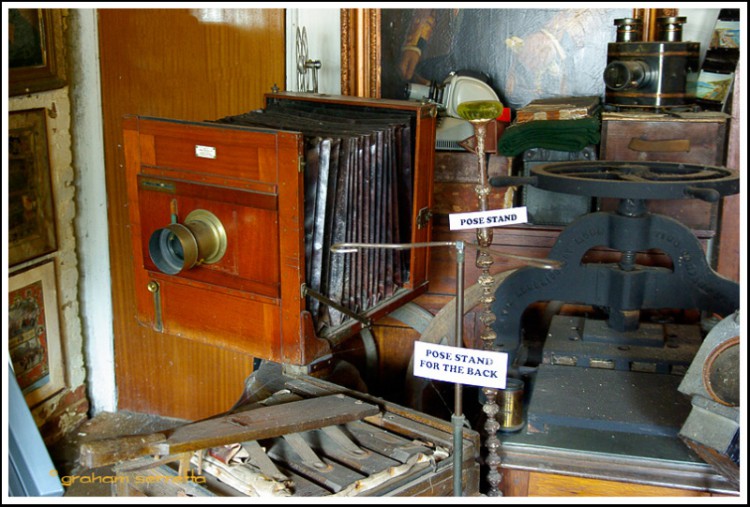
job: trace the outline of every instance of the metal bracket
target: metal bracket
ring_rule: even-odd
[[[427,226],[428,222],[432,219],[432,211],[429,207],[425,207],[420,209],[417,216],[417,229],[421,229]]]
[[[324,304],[333,308],[355,320],[361,323],[369,329],[372,325],[372,321],[368,318],[356,313],[316,291],[309,288],[306,284],[302,284],[300,288],[302,297],[310,296]]]
[[[162,333],[163,329],[162,310],[160,292],[160,286],[158,282],[151,280],[147,285],[147,290],[152,293],[154,308],[154,330]]]

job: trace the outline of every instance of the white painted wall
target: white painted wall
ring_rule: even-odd
[[[101,93],[99,63],[97,17],[95,9],[71,9],[70,23],[71,37],[69,60],[73,69],[70,87],[73,131],[74,162],[77,172],[77,203],[78,213],[76,226],[80,271],[80,298],[89,399],[93,414],[116,410],[113,322],[107,212]]]
[[[320,60],[322,66],[318,71],[318,93],[337,95],[341,93],[340,22],[340,9],[331,7],[315,9],[287,9],[286,18],[286,67],[287,71],[286,84],[286,91],[298,91],[296,41],[297,27],[306,29],[308,48],[308,58],[314,60]]]
[[[700,61],[702,62],[710,42],[720,9],[679,8],[679,15],[687,18],[687,22],[682,27],[682,41],[689,42],[700,42]]]

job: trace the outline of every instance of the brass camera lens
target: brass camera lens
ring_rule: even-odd
[[[201,264],[210,264],[218,262],[226,252],[226,232],[220,220],[213,214],[205,210],[195,210],[186,217],[184,224],[171,224],[154,232],[149,241],[149,254],[156,267],[163,273],[174,275],[186,269],[190,269]]]

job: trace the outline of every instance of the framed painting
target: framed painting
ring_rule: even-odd
[[[632,17],[632,9],[590,8],[539,8],[535,9],[505,8],[423,9],[383,9],[381,15],[381,70],[380,83],[382,98],[406,99],[405,90],[411,85],[442,86],[453,71],[480,78],[492,87],[503,104],[515,110],[536,99],[572,96],[603,96],[605,85],[602,76],[607,63],[607,45],[617,37],[614,19]]]
[[[63,363],[58,312],[56,283],[54,261],[50,261],[9,277],[8,320],[8,347],[14,374],[29,406],[33,406],[55,394],[65,387]]]
[[[8,43],[9,95],[13,96],[60,88],[66,85],[65,63],[63,51],[63,28],[62,11],[58,9],[8,9]]]
[[[517,109],[535,98],[548,96],[597,95],[603,93],[602,71],[606,65],[606,43],[615,40],[614,18],[636,17],[643,20],[647,39],[654,32],[658,16],[676,15],[676,9],[629,9],[625,8],[579,9],[500,9],[492,8],[470,9],[341,9],[342,94],[376,98],[405,99],[405,86],[412,82],[422,84],[441,83],[451,71],[469,70],[486,76],[505,104]]]
[[[55,222],[46,122],[46,109],[40,108],[9,113],[8,144],[8,249],[9,266],[13,266],[57,250]]]

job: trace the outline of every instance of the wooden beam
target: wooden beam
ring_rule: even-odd
[[[241,442],[277,437],[282,435],[351,422],[380,413],[379,407],[341,394],[336,394],[229,414],[185,425],[166,432],[143,435],[134,435],[85,443],[81,447],[80,456],[82,465],[91,468],[112,464],[116,462],[148,455],[167,456]]]

